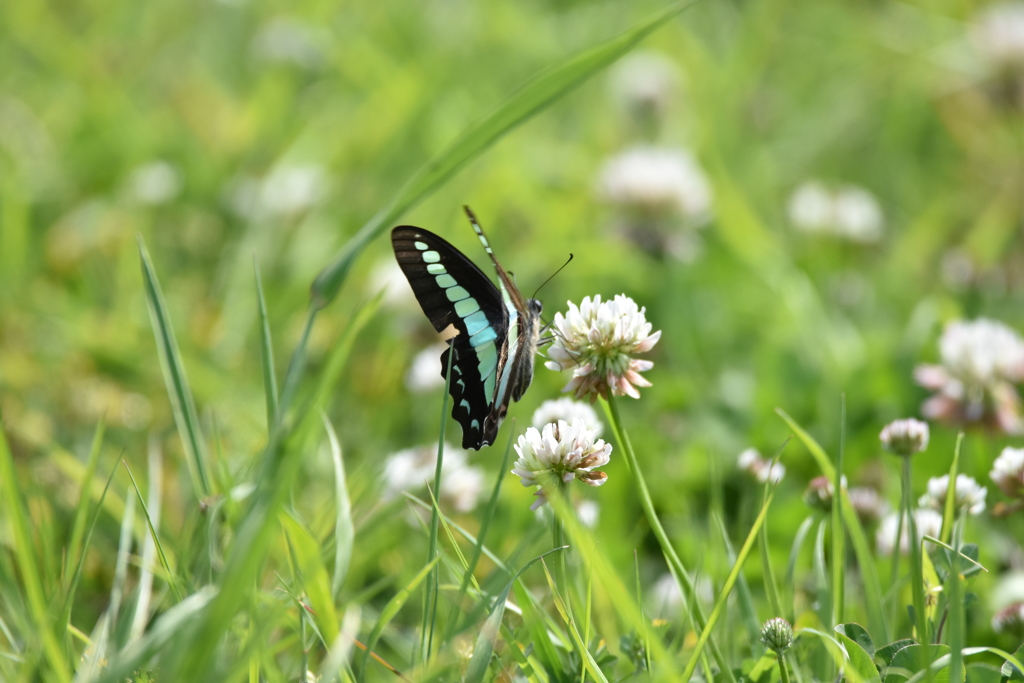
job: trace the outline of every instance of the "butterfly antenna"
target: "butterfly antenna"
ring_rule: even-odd
[[[531,298],[536,298],[536,296],[542,288],[552,280],[556,276],[573,260],[574,256],[571,252],[569,257],[565,263],[550,276],[536,289]]]

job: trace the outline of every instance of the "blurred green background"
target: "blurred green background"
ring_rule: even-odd
[[[773,410],[781,406],[834,453],[839,444],[841,395],[846,394],[846,470],[852,482],[875,484],[895,503],[897,463],[880,455],[878,430],[894,417],[915,416],[928,393],[912,381],[916,364],[936,361],[943,322],[986,315],[1016,328],[1023,324],[1024,38],[975,2],[703,0],[645,40],[638,50],[512,132],[401,220],[439,233],[482,265],[484,256],[460,211],[463,203],[475,208],[502,262],[528,294],[574,252],[576,260],[541,292],[548,316],[587,295],[628,293],[662,334],[641,400],[623,402],[625,418],[663,518],[686,561],[717,577],[720,558],[708,552],[707,509],[720,494],[733,535],[745,536],[743,501],[755,491],[732,464],[746,446],[772,454],[790,433]],[[312,280],[341,246],[431,157],[542,70],[636,23],[663,6],[655,2],[472,2],[467,0],[355,3],[256,0],[47,2],[5,2],[0,9],[0,409],[31,508],[59,540],[75,509],[79,473],[98,419],[108,422],[101,473],[122,457],[145,478],[147,441],[164,449],[166,500],[162,523],[172,537],[195,514],[195,505],[148,321],[136,239],[144,239],[159,276],[201,416],[227,469],[244,473],[267,439],[252,261],[261,268],[280,372],[301,334]],[[363,255],[339,296],[320,316],[309,348],[314,376],[358,308],[391,281],[381,308],[357,342],[329,413],[344,448],[357,524],[356,555],[347,585],[354,592],[391,572],[419,569],[403,557],[422,542],[415,527],[358,525],[378,512],[384,461],[391,452],[436,441],[442,390],[412,391],[405,381],[415,356],[436,339],[394,273],[389,243],[383,236]],[[613,456],[606,487],[582,493],[598,502],[613,559],[628,572],[633,547],[644,549],[642,572],[651,585],[664,570],[622,462]],[[782,457],[788,471],[768,524],[782,563],[807,509],[799,494],[818,470],[802,446],[791,443]],[[981,594],[1007,568],[1024,566],[1019,519],[972,519],[968,538],[982,544]],[[120,519],[102,516],[75,620],[87,632],[109,589]],[[502,494],[502,525],[493,543],[508,552],[537,530],[529,493],[509,476]],[[970,431],[961,468],[983,483],[1000,448],[1021,441],[987,431]],[[929,452],[917,460],[918,487],[948,469],[957,429],[935,425]],[[509,411],[521,430],[541,401],[556,397],[567,378],[539,367],[531,392]],[[329,457],[310,458],[294,504],[312,509],[331,490]],[[629,150],[667,155],[647,197],[643,172],[614,162]],[[514,426],[509,419],[496,446],[470,458],[492,480]],[[987,598],[972,613],[971,642],[991,638]],[[842,192],[853,193],[854,218],[836,218]]]

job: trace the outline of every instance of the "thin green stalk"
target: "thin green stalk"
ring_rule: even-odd
[[[612,428],[624,454],[629,469],[635,480],[638,496],[646,518],[661,547],[672,572],[687,597],[689,610],[699,630],[704,633],[707,622],[702,609],[696,600],[692,599],[694,592],[693,582],[681,561],[657,515],[651,497],[628,436],[623,426],[616,399],[610,391],[604,405]],[[707,645],[727,683],[736,683],[735,678],[713,636],[709,634]]]
[[[903,512],[906,516],[911,565],[911,586],[918,642],[924,644],[930,643],[925,606],[923,579],[923,564],[921,556],[922,549],[917,533],[916,524],[913,515],[911,458],[904,455],[902,473],[902,502]],[[894,552],[899,552],[900,537],[896,539]]]
[[[426,595],[422,635],[423,633],[422,661],[424,665],[428,663],[431,653],[436,617],[439,590],[440,566],[436,563],[426,585]],[[446,368],[446,378],[442,403],[438,445],[433,488],[434,495],[440,496],[445,437],[447,422],[452,363],[454,358],[454,347],[451,347]],[[439,525],[439,509],[436,501],[432,508],[427,563],[433,562],[437,556],[437,549]]]
[[[843,623],[845,558],[844,546],[845,534],[841,512],[842,500],[842,476],[844,460],[846,417],[846,404],[845,395],[843,393],[841,403],[840,440],[833,483],[834,491],[831,509],[832,592],[833,600],[832,611],[833,625]]]
[[[571,613],[570,602],[570,591],[567,576],[566,562],[565,557],[567,553],[563,552],[556,556],[556,574],[557,588],[561,591],[566,610]],[[553,549],[559,549],[566,545],[563,524],[557,511],[552,509],[552,533]],[[558,477],[554,483],[554,494],[566,503],[568,508],[567,485]]]
[[[948,579],[948,587],[949,631],[947,642],[950,647],[950,683],[960,683],[964,680],[963,661],[963,648],[966,630],[963,593],[963,586],[961,582],[960,555],[962,545],[965,517],[962,513],[956,521],[952,530],[952,537],[954,552],[950,553],[950,569]],[[951,482],[950,490],[954,489]]]
[[[778,654],[778,662],[779,666],[781,683],[790,683],[790,678],[787,665],[785,659],[785,655],[783,651]]]

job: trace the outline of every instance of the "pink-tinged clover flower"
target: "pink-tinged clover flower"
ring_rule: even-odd
[[[923,404],[921,410],[924,417],[958,425],[972,423],[997,429],[1008,434],[1024,434],[1024,421],[1020,416],[1021,399],[1015,386],[1024,380],[1024,341],[1015,331],[998,321],[981,318],[973,321],[954,321],[947,325],[939,341],[941,365],[924,364],[915,368],[914,375],[918,384],[936,393]]]
[[[880,433],[879,438],[884,448],[899,456],[908,457],[927,448],[929,437],[929,428],[927,423],[911,418],[896,420],[886,425]]]
[[[1005,447],[993,463],[993,468],[989,474],[990,478],[1000,489],[1003,493],[1012,498],[1024,498],[1024,448]]]
[[[608,463],[612,449],[611,445],[596,437],[596,430],[588,428],[582,419],[576,417],[571,424],[562,420],[545,425],[541,431],[531,427],[521,436],[514,447],[519,457],[512,472],[519,477],[523,486],[540,486],[531,509],[536,510],[548,501],[544,486],[549,486],[554,478],[565,484],[577,479],[591,486],[602,486],[607,479],[606,473],[596,470]]]
[[[645,318],[645,308],[638,307],[635,301],[624,295],[616,295],[613,300],[602,302],[600,295],[585,297],[578,307],[570,301],[565,315],[559,312],[554,316],[555,341],[548,351],[549,361],[544,365],[553,371],[573,370],[572,378],[562,391],[573,392],[576,398],[589,397],[592,403],[597,396],[608,397],[610,393],[640,398],[636,387],[648,387],[652,384],[639,374],[654,367],[651,361],[635,359],[631,355],[648,351],[660,340],[661,332],[651,332],[652,326]]]

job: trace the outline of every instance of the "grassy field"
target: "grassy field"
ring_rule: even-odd
[[[1024,4],[786,0],[426,2],[44,0],[0,5],[0,681],[680,681],[998,682],[1024,678],[1016,653],[1024,636],[1024,433],[1019,385],[1024,383]],[[465,452],[445,395],[440,343],[396,265],[387,233],[401,223],[437,232],[494,275],[461,207],[473,206],[498,257],[527,297],[573,253],[573,261],[539,292],[556,345],[604,359],[606,336],[573,338],[565,325],[585,297],[626,295],[644,310],[617,351],[638,362],[637,397],[606,391],[554,406],[576,367],[553,371],[544,345],[530,392],[512,407],[493,447]],[[572,412],[594,429],[565,425],[604,465],[594,469],[555,458],[551,470],[580,480],[553,486],[548,471],[537,475],[549,504],[534,506],[539,436],[526,432]],[[908,436],[879,439],[886,424],[916,417]]]

